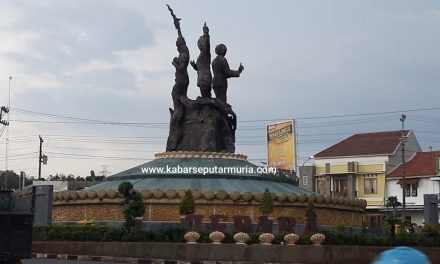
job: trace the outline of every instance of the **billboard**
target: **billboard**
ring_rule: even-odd
[[[294,120],[287,121],[267,126],[267,136],[268,158],[267,167],[274,167],[281,170],[296,170],[296,151],[295,128],[295,124]]]

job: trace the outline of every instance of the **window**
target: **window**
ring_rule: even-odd
[[[404,185],[405,191],[405,197],[410,197],[411,187],[411,185],[410,184],[406,184]]]
[[[377,194],[377,178],[365,178],[364,181],[364,194]]]
[[[308,185],[308,176],[303,176],[303,183],[304,187],[306,185]]]
[[[403,185],[405,186],[405,197],[411,197],[409,196],[416,197],[417,197],[417,190],[418,186],[416,182],[415,184],[407,184]]]
[[[411,196],[416,197],[417,195],[417,186],[418,188],[417,184],[411,184]]]

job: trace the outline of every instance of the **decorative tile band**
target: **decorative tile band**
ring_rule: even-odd
[[[156,153],[155,155],[156,159],[177,158],[200,158],[205,159],[203,158],[216,159],[228,159],[243,160],[247,160],[247,156],[242,154],[229,153],[225,152],[210,152],[188,151],[171,151],[173,152],[168,152]]]

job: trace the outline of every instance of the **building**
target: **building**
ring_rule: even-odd
[[[404,174],[405,172],[405,180],[402,179],[403,165],[401,164],[388,173],[386,179],[386,188],[389,196],[397,196],[398,200],[402,202],[403,191],[401,186],[403,185],[405,189],[406,211],[406,216],[411,216],[411,221],[419,225],[423,224],[423,213],[424,201],[423,194],[440,194],[440,175],[439,171],[440,159],[440,151],[432,151],[430,152],[417,152],[409,161],[405,163]]]
[[[315,174],[313,178],[314,190],[317,194],[321,194],[335,196],[346,196],[352,198],[359,198],[367,200],[367,209],[378,209],[384,206],[386,198],[388,196],[385,181],[385,175],[402,162],[402,134],[406,138],[405,147],[406,151],[405,160],[409,160],[415,153],[421,151],[420,146],[412,130],[405,130],[403,131],[393,131],[369,133],[356,134],[314,155],[314,160]]]

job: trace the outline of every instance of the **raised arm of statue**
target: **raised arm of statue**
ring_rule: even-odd
[[[239,68],[236,72],[236,70],[231,70],[228,63],[226,59],[225,58],[223,65],[223,71],[225,75],[227,78],[236,77],[240,77],[240,75],[244,67],[240,64]]]
[[[190,63],[194,70],[197,71],[199,70],[196,63],[195,64],[194,60],[191,60]]]
[[[174,23],[175,27],[178,31],[179,33],[180,31],[180,21],[181,19],[176,17],[176,16],[171,8],[168,4],[166,4],[168,8],[169,12],[170,10],[171,15],[173,18]]]

